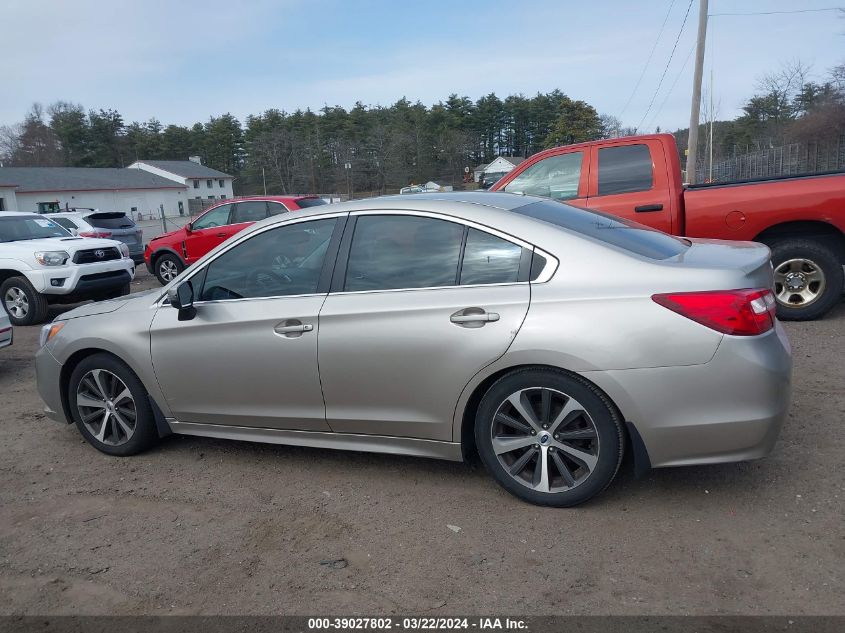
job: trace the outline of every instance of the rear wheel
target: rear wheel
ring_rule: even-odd
[[[8,314],[13,325],[20,326],[30,325],[44,321],[47,315],[48,307],[48,301],[42,294],[38,293],[29,281],[23,276],[8,278],[0,287],[0,299],[2,299],[3,307]]]
[[[843,268],[835,252],[823,244],[810,240],[793,239],[774,243],[771,247],[774,272],[774,290],[777,301],[777,317],[783,320],[810,320],[822,317],[827,312],[839,301],[843,291]]]
[[[167,253],[160,256],[155,260],[154,273],[162,285],[166,285],[184,270],[184,265],[178,257],[172,254]]]
[[[623,451],[622,427],[619,415],[603,393],[587,381],[558,370],[524,369],[505,376],[492,385],[480,403],[475,424],[476,442],[481,459],[500,485],[519,498],[538,505],[566,507],[585,502],[606,488],[614,477],[621,462]]]
[[[138,453],[153,445],[158,439],[154,416],[147,393],[141,382],[131,369],[118,359],[108,354],[96,354],[82,360],[72,373],[68,386],[67,398],[74,422],[87,441],[100,451],[111,455],[126,456]]]

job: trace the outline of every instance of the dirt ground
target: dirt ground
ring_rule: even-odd
[[[574,510],[531,507],[506,494],[477,466],[421,459],[178,437],[170,437],[157,448],[134,458],[107,457],[86,444],[75,428],[46,420],[35,387],[34,360],[39,327],[16,328],[14,346],[0,351],[0,614],[503,614],[845,614],[845,477],[845,302],[823,321],[787,325],[795,354],[794,399],[791,413],[772,456],[752,463],[657,470],[637,481],[627,465],[604,495]],[[144,271],[134,289],[155,285]]]

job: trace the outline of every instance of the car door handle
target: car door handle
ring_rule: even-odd
[[[477,327],[483,326],[485,323],[498,321],[500,317],[499,313],[487,312],[480,308],[466,308],[455,313],[450,316],[450,321],[455,324],[464,326]]]
[[[313,325],[306,323],[304,324],[296,320],[288,320],[290,321],[285,321],[278,324],[274,327],[274,332],[281,335],[292,335],[301,334],[305,332],[311,332],[313,329]]]
[[[663,204],[657,203],[659,204],[651,204],[636,206],[634,209],[635,212],[650,212],[659,211],[663,210]]]
[[[218,233],[217,232],[216,237],[226,237],[226,233]]]

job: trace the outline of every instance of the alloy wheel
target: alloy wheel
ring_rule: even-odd
[[[9,287],[5,295],[4,301],[7,312],[15,318],[22,319],[29,313],[29,301],[24,291],[17,287]]]
[[[562,392],[547,388],[528,388],[513,393],[502,402],[496,411],[491,429],[493,449],[502,468],[518,483],[538,492],[559,492],[573,489],[586,481],[598,465],[599,439],[595,423],[584,407],[572,397]]]
[[[76,403],[82,423],[95,439],[107,445],[118,446],[129,441],[135,432],[137,417],[135,401],[128,387],[116,374],[104,369],[94,369],[83,376],[77,388]]]
[[[171,259],[165,259],[159,263],[159,272],[162,279],[168,282],[175,278],[178,274],[178,270],[176,265]]]
[[[783,305],[791,307],[804,307],[816,301],[824,292],[826,285],[825,275],[821,268],[811,260],[800,258],[786,260],[778,265],[774,272],[775,294],[778,301]]]

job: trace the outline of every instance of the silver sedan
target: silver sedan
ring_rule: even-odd
[[[162,289],[76,308],[45,327],[36,361],[39,390],[50,418],[75,424],[84,437],[104,454],[131,455],[146,449],[170,433],[459,460],[476,453],[499,484],[518,497],[537,504],[571,506],[591,498],[611,483],[627,449],[638,473],[654,467],[736,461],[762,457],[772,450],[790,402],[791,354],[785,334],[775,318],[769,250],[760,244],[679,239],[614,217],[539,198],[511,194],[479,193],[384,197],[290,213],[257,224],[221,245]]]

